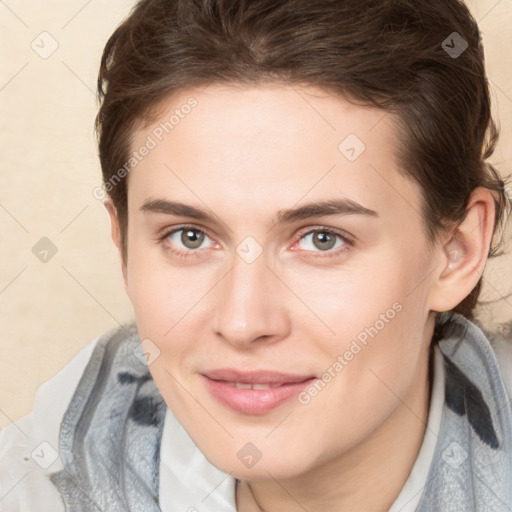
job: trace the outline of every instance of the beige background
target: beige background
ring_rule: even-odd
[[[66,2],[53,0],[0,0],[0,211],[0,231],[2,254],[0,265],[0,428],[30,411],[37,387],[56,373],[89,341],[132,316],[132,309],[124,291],[118,256],[110,239],[109,222],[105,208],[91,193],[101,182],[93,131],[93,121],[96,113],[95,84],[102,49],[109,35],[134,4],[133,0],[75,0]],[[479,22],[483,32],[495,111],[502,127],[501,143],[493,161],[505,176],[512,173],[512,0],[472,0],[469,4]],[[489,265],[485,275],[484,300],[494,300],[512,291],[512,254]],[[482,311],[482,319],[491,324],[512,318],[512,296]],[[33,254],[32,247],[45,236],[57,247],[57,253],[44,264]],[[46,54],[59,44],[53,55]]]

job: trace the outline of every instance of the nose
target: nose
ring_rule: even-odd
[[[273,271],[268,266],[263,254],[253,262],[248,263],[236,255],[231,269],[218,286],[218,305],[215,310],[213,325],[216,335],[221,337],[236,348],[250,348],[262,343],[269,344],[278,342],[288,336],[290,327],[288,311],[286,307],[286,287]]]

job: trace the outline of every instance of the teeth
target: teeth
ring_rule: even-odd
[[[252,388],[254,389],[261,390],[268,389],[270,388],[270,384],[253,384]]]
[[[251,389],[251,384],[249,383],[235,383],[235,387],[239,389]]]
[[[262,384],[240,383],[236,382],[237,383],[230,383],[228,384],[239,389],[246,389],[265,390],[270,388],[274,388],[279,386],[279,384],[267,384],[269,383],[263,384]]]

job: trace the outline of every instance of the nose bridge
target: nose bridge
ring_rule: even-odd
[[[283,336],[286,325],[286,314],[284,306],[280,301],[279,280],[267,266],[266,258],[261,254],[253,260],[244,256],[243,250],[248,248],[242,243],[234,256],[231,270],[222,281],[219,303],[216,309],[216,319],[215,328],[218,334],[234,345],[245,346],[256,340],[267,339],[277,339]]]

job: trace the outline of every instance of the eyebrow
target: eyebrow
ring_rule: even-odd
[[[274,219],[274,224],[288,224],[302,220],[321,217],[339,215],[353,215],[355,214],[375,217],[379,216],[377,212],[367,208],[349,199],[342,198],[323,201],[312,202],[295,208],[278,211]],[[199,221],[214,224],[220,224],[214,215],[210,214],[208,210],[194,206],[174,201],[170,201],[165,199],[152,199],[145,202],[140,208],[141,211],[155,213],[187,217],[193,218]]]

